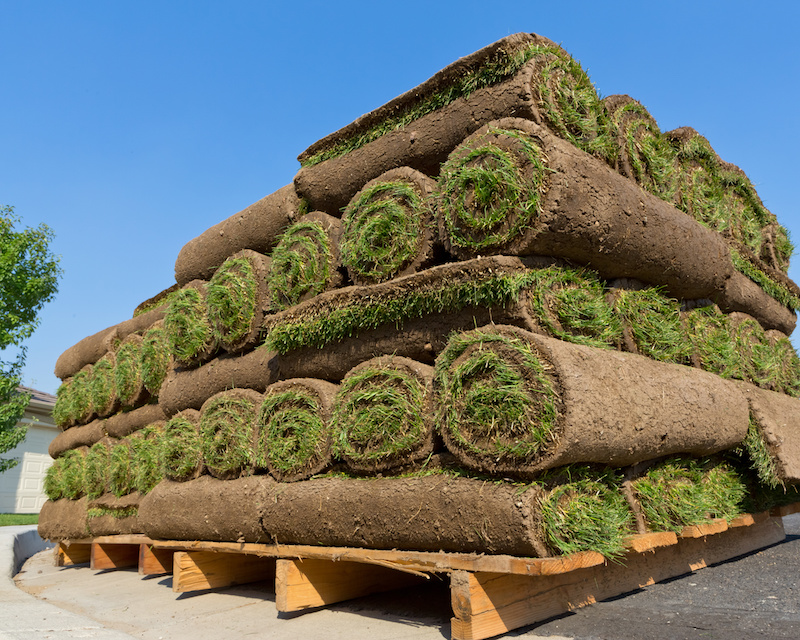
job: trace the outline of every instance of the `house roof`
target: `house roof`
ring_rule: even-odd
[[[31,399],[29,407],[49,412],[51,412],[55,404],[56,399],[55,395],[33,389],[28,387],[18,386],[17,390],[21,392],[31,394]]]

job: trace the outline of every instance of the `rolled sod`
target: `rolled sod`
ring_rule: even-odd
[[[115,444],[114,440],[109,438],[104,438],[90,447],[85,459],[84,470],[84,483],[86,496],[91,499],[97,498],[108,491],[110,478],[109,474],[110,458],[111,449]]]
[[[430,475],[422,477],[392,478],[319,478],[302,482],[276,485],[270,490],[262,506],[263,529],[268,538],[280,544],[306,544],[406,550],[504,554],[532,557],[551,556],[542,531],[539,504],[544,491],[536,485],[526,488],[510,483],[490,482],[446,475]]]
[[[725,240],[664,201],[647,193],[600,161],[531,122],[517,118],[506,118],[482,127],[454,150],[440,174],[439,230],[446,248],[460,258],[497,253],[517,255],[550,255],[576,261],[597,271],[604,279],[635,278],[652,285],[664,286],[672,297],[691,299],[707,298],[722,290],[733,271],[730,254]]]
[[[184,482],[162,481],[148,494],[141,499],[138,514],[142,532],[156,540],[191,540],[255,542],[268,542],[268,538],[261,525],[262,508],[265,502],[271,498],[271,493],[276,484],[270,476],[262,475],[223,481],[207,476]]]
[[[759,471],[759,477],[764,484],[800,485],[800,399],[743,384],[742,387],[747,394],[754,433],[750,435],[747,450],[750,457]]]
[[[701,524],[720,518],[730,521],[742,512],[742,503],[746,493],[746,486],[735,470],[726,463],[710,459],[699,460],[677,457],[657,463],[632,482],[634,494],[641,508],[648,529],[652,531],[672,531],[679,533],[684,527]]]
[[[86,365],[71,378],[66,390],[62,404],[64,405],[64,413],[68,418],[68,423],[75,425],[84,425],[88,423],[95,414],[92,404],[91,384],[92,380],[92,365]]]
[[[109,491],[117,497],[121,497],[136,491],[137,460],[135,455],[134,444],[130,436],[119,441],[110,449],[109,464]]]
[[[99,418],[105,418],[113,414],[120,408],[120,404],[115,385],[116,356],[114,352],[108,352],[94,364],[89,385],[89,392],[93,409]]]
[[[86,425],[74,427],[60,433],[49,443],[48,452],[51,457],[55,459],[64,454],[64,452],[84,446],[90,447],[106,436],[104,421],[100,420],[95,420]]]
[[[651,194],[669,202],[673,201],[677,187],[677,155],[675,149],[661,132],[655,120],[641,103],[626,95],[612,95],[602,100],[616,129],[618,153],[618,169],[621,174],[634,181]]]
[[[736,378],[741,379],[743,375],[742,362],[742,355],[736,346],[729,317],[725,314],[715,305],[697,308],[684,312],[684,324],[692,349],[693,357],[700,368],[717,374],[725,378]]]
[[[215,394],[202,405],[199,426],[203,461],[207,470],[212,476],[222,479],[232,479],[253,474],[255,464],[255,444],[257,435],[255,431],[256,416],[262,400],[262,394],[251,389],[233,389]]]
[[[258,340],[265,309],[269,303],[267,280],[270,267],[270,259],[263,255],[250,250],[243,250],[231,256],[217,269],[207,286],[206,304],[208,320],[214,340],[228,352],[238,352],[254,345]]]
[[[162,458],[162,448],[161,441],[164,435],[165,422],[161,421],[150,425],[130,436],[135,462],[134,490],[143,494],[147,493],[164,478]]]
[[[794,311],[764,291],[761,286],[742,273],[734,272],[727,281],[723,290],[711,297],[725,313],[742,312],[757,318],[765,329],[776,329],[790,335],[796,326],[797,317]]]
[[[432,264],[437,236],[430,197],[436,186],[436,181],[409,167],[402,167],[387,172],[369,182],[351,199],[342,216],[343,234],[341,242],[341,258],[351,280],[358,285],[377,283],[415,272]]]
[[[123,438],[151,424],[165,419],[165,414],[162,408],[156,404],[149,404],[127,412],[121,412],[112,416],[103,422],[103,428],[108,435],[115,438]]]
[[[292,185],[287,185],[208,229],[185,245],[180,251],[175,264],[175,276],[177,284],[184,286],[195,279],[206,280],[211,278],[216,268],[224,262],[228,257],[241,250],[248,249],[265,254],[269,253],[282,233],[295,219],[301,204]]]
[[[312,207],[333,213],[341,209],[366,182],[391,169],[407,165],[430,176],[436,175],[447,154],[467,135],[488,121],[507,116],[519,116],[544,124],[587,151],[609,159],[614,152],[610,123],[594,88],[583,70],[566,52],[553,42],[535,34],[519,34],[509,36],[453,63],[421,85],[314,144],[298,157],[303,167],[294,179],[298,193],[309,201]]]
[[[92,537],[141,533],[141,528],[138,521],[138,507],[142,496],[137,490],[133,492],[119,497],[109,492],[88,501],[87,510],[87,525]]]
[[[434,452],[434,410],[432,389],[433,367],[403,357],[390,355],[371,359],[355,367],[344,377],[336,397],[332,419],[334,453],[346,462],[352,470],[362,473],[378,473],[419,463]]]
[[[71,409],[69,405],[71,401],[70,394],[71,378],[68,378],[60,384],[56,392],[56,400],[54,405],[52,414],[54,422],[58,428],[63,431],[75,425]]]
[[[87,527],[87,499],[84,497],[77,500],[61,499],[49,500],[43,505],[39,515],[38,524],[38,532],[41,538],[52,541],[70,540],[79,540],[91,536]]]
[[[121,340],[131,333],[139,332],[149,327],[156,321],[164,317],[164,308],[156,308],[89,336],[68,349],[58,357],[55,367],[55,375],[63,380],[75,374],[86,365],[97,362],[109,349],[109,341],[115,338]]]
[[[81,447],[64,452],[53,464],[48,470],[44,483],[45,491],[50,499],[66,498],[71,500],[75,500],[85,495],[85,484],[84,480],[85,462],[88,447]]]
[[[159,394],[159,406],[167,416],[171,416],[185,409],[200,409],[205,401],[213,395],[231,388],[247,388],[263,391],[271,384],[280,380],[277,357],[274,351],[261,347],[242,355],[223,354],[196,369],[172,370],[168,375]]]
[[[164,320],[164,324],[170,349],[177,364],[184,367],[196,366],[209,360],[216,353],[218,346],[209,321],[206,300],[208,283],[200,280],[194,280],[175,293]]]
[[[142,337],[136,334],[131,334],[122,341],[115,353],[114,384],[116,395],[122,407],[129,409],[139,406],[148,399],[149,394],[143,383],[142,372]]]
[[[163,321],[158,321],[143,333],[141,349],[141,377],[143,386],[149,393],[152,398],[157,398],[164,380],[173,363],[166,332]]]
[[[494,326],[454,335],[436,362],[436,384],[439,413],[437,421],[447,447],[469,470],[520,477],[568,464],[595,463],[621,467],[675,453],[709,455],[735,446],[744,439],[748,425],[747,403],[738,385],[698,369],[654,361],[637,355],[577,345],[539,335],[514,327]]]
[[[339,219],[322,212],[314,211],[305,215],[287,229],[281,236],[271,255],[271,262],[268,278],[271,308],[275,310],[286,309],[304,300],[310,299],[323,291],[340,286],[343,280],[340,266],[339,245],[342,233],[342,225]]]
[[[166,422],[163,435],[160,440],[161,446],[161,460],[164,476],[170,480],[183,482],[199,477],[203,471],[202,452],[199,430],[200,412],[194,409],[187,409],[176,414]]]
[[[277,481],[288,482],[303,480],[323,471],[331,465],[331,416],[334,398],[338,389],[337,385],[322,380],[307,378],[298,378],[275,383],[267,388],[259,408],[257,417],[256,466],[267,469]]]

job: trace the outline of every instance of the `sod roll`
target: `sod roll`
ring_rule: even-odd
[[[172,300],[164,320],[164,324],[170,350],[177,364],[184,367],[197,366],[211,359],[218,349],[218,343],[215,337],[209,320],[206,300],[208,292],[208,283],[200,280],[194,280],[173,294]]]
[[[424,477],[351,479],[345,478],[323,478],[295,483],[274,485],[262,506],[263,529],[269,539],[281,544],[301,544],[429,551],[446,551],[503,554],[532,557],[551,556],[541,531],[539,505],[543,493],[541,487],[533,486],[526,490],[510,483],[496,483],[444,475],[433,475]]]
[[[262,475],[223,481],[205,475],[187,482],[163,481],[141,500],[139,507],[139,519],[143,533],[154,539],[169,540],[201,540],[227,542],[269,542],[261,526],[261,516],[264,503],[269,500],[276,483],[271,477]]]
[[[90,401],[94,411],[99,418],[105,418],[116,412],[120,406],[114,382],[114,373],[116,366],[115,352],[108,352],[93,365],[89,387]]]
[[[57,360],[55,367],[55,375],[63,380],[73,375],[86,365],[96,362],[109,350],[109,341],[115,338],[120,340],[125,338],[129,334],[141,331],[149,327],[156,321],[164,317],[164,308],[157,308],[98,332],[85,338],[65,351]]]
[[[84,483],[86,496],[90,499],[96,499],[108,491],[110,478],[109,472],[111,448],[117,443],[112,438],[104,438],[90,447],[86,455],[84,467]]]
[[[800,400],[783,394],[757,388],[751,385],[742,385],[747,394],[752,420],[761,442],[758,445],[766,459],[763,463],[771,468],[769,473],[760,474],[763,483],[765,477],[771,474],[782,484],[800,484]]]
[[[246,248],[261,253],[269,253],[280,235],[294,220],[300,207],[300,202],[292,185],[287,185],[210,228],[186,244],[180,251],[175,264],[175,277],[178,284],[183,286],[196,279],[207,280],[212,276],[217,267],[233,254]]]
[[[173,363],[166,332],[163,321],[158,321],[142,334],[141,359],[141,372],[142,384],[152,398],[157,398],[164,380]]]
[[[54,459],[58,458],[65,452],[82,446],[86,446],[90,447],[106,436],[104,421],[100,420],[95,420],[86,425],[71,428],[58,434],[50,443],[48,449],[49,455]]]
[[[41,538],[52,541],[71,540],[78,540],[91,536],[87,527],[87,501],[85,497],[77,500],[61,499],[49,500],[43,505],[38,517],[38,532]]]
[[[736,446],[745,438],[748,425],[747,403],[739,387],[714,375],[689,367],[657,362],[640,356],[572,344],[512,327],[497,326],[478,329],[454,336],[436,362],[436,384],[440,411],[437,420],[447,448],[468,468],[481,472],[525,477],[550,468],[575,463],[597,463],[620,467],[675,453],[707,455]]]
[[[367,183],[350,201],[342,216],[343,234],[341,242],[342,261],[351,280],[357,285],[372,284],[415,272],[430,265],[434,259],[436,235],[430,197],[436,185],[435,181],[410,167],[402,167],[387,172]]]
[[[123,438],[151,424],[165,419],[165,414],[162,408],[157,404],[148,404],[131,411],[118,413],[103,422],[103,427],[108,435],[115,438]]]
[[[307,378],[297,378],[274,383],[267,388],[258,411],[256,426],[257,437],[255,454],[257,466],[267,470],[277,481],[288,482],[303,480],[321,472],[331,465],[331,416],[334,398],[338,389],[337,385],[322,380]]]
[[[722,290],[711,297],[725,313],[742,312],[754,316],[767,329],[777,329],[788,335],[792,333],[796,325],[797,319],[795,312],[768,294],[755,282],[742,273],[734,272],[726,282]]]
[[[131,334],[122,341],[115,354],[114,385],[116,395],[123,408],[130,409],[142,404],[148,399],[149,394],[143,383],[142,368],[142,337],[136,334]]]
[[[255,464],[255,445],[257,436],[255,429],[257,412],[262,400],[262,394],[250,389],[233,389],[215,394],[202,405],[199,425],[202,455],[205,467],[212,476],[223,480],[236,478],[253,474]]]
[[[269,303],[269,293],[267,281],[271,261],[266,256],[250,250],[242,250],[229,257],[216,271],[207,285],[206,303],[208,320],[214,341],[229,352],[239,352],[253,346],[258,340],[265,309]]]
[[[312,207],[333,213],[341,209],[366,182],[391,169],[406,165],[429,175],[436,175],[447,154],[467,135],[488,121],[507,116],[519,116],[544,124],[587,151],[609,159],[614,153],[610,124],[594,88],[583,70],[566,52],[551,41],[535,34],[514,34],[452,64],[421,85],[314,144],[298,157],[303,167],[294,179],[298,193],[309,201]]]
[[[442,169],[440,178],[439,227],[444,246],[461,259],[480,254],[550,255],[569,259],[590,267],[607,279],[622,277],[635,278],[654,285],[663,285],[674,297],[691,299],[706,298],[721,290],[733,271],[729,250],[724,240],[664,201],[645,192],[600,161],[529,121],[509,117],[482,127],[454,151]]]
[[[433,453],[434,441],[432,380],[433,367],[403,357],[390,355],[371,359],[358,365],[345,376],[337,394],[333,412],[334,452],[356,472],[372,474],[414,465]]]
[[[285,309],[305,300],[309,299],[326,290],[340,286],[343,280],[340,268],[339,245],[342,233],[342,225],[339,219],[322,212],[314,211],[305,215],[287,229],[281,236],[271,255],[272,260],[268,276],[271,308],[277,310]]]
[[[161,459],[164,475],[169,480],[182,482],[194,479],[203,473],[202,450],[199,430],[200,412],[194,409],[188,409],[178,413],[170,418],[166,423],[161,441]]]

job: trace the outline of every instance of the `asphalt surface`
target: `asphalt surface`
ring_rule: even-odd
[[[433,581],[430,585],[366,597],[300,614],[284,615],[276,612],[274,590],[268,583],[190,594],[173,594],[169,575],[141,578],[135,570],[94,571],[85,566],[55,568],[51,550],[34,555],[15,578],[19,589],[12,604],[0,584],[0,638],[129,638],[182,640],[248,638],[323,640],[432,639],[449,638],[450,603],[447,581]],[[743,639],[800,638],[800,513],[784,518],[787,540],[763,550],[590,606],[546,622],[510,632],[502,637],[590,640]],[[31,622],[45,613],[54,621],[76,620],[84,623],[74,628],[49,630],[47,622],[35,625]],[[33,610],[39,605],[49,607],[46,612]]]

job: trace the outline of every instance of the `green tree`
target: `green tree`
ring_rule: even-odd
[[[26,353],[25,340],[30,337],[38,324],[38,314],[46,302],[52,299],[56,292],[60,275],[59,258],[51,253],[48,246],[53,237],[52,231],[44,224],[18,231],[14,227],[20,221],[11,206],[0,206],[0,454],[8,452],[25,439],[26,429],[17,427],[17,423],[24,413],[30,399],[29,395],[17,392]],[[0,458],[0,473],[15,466],[19,460],[11,458]],[[8,347],[15,348],[17,356],[10,360],[3,357]]]

